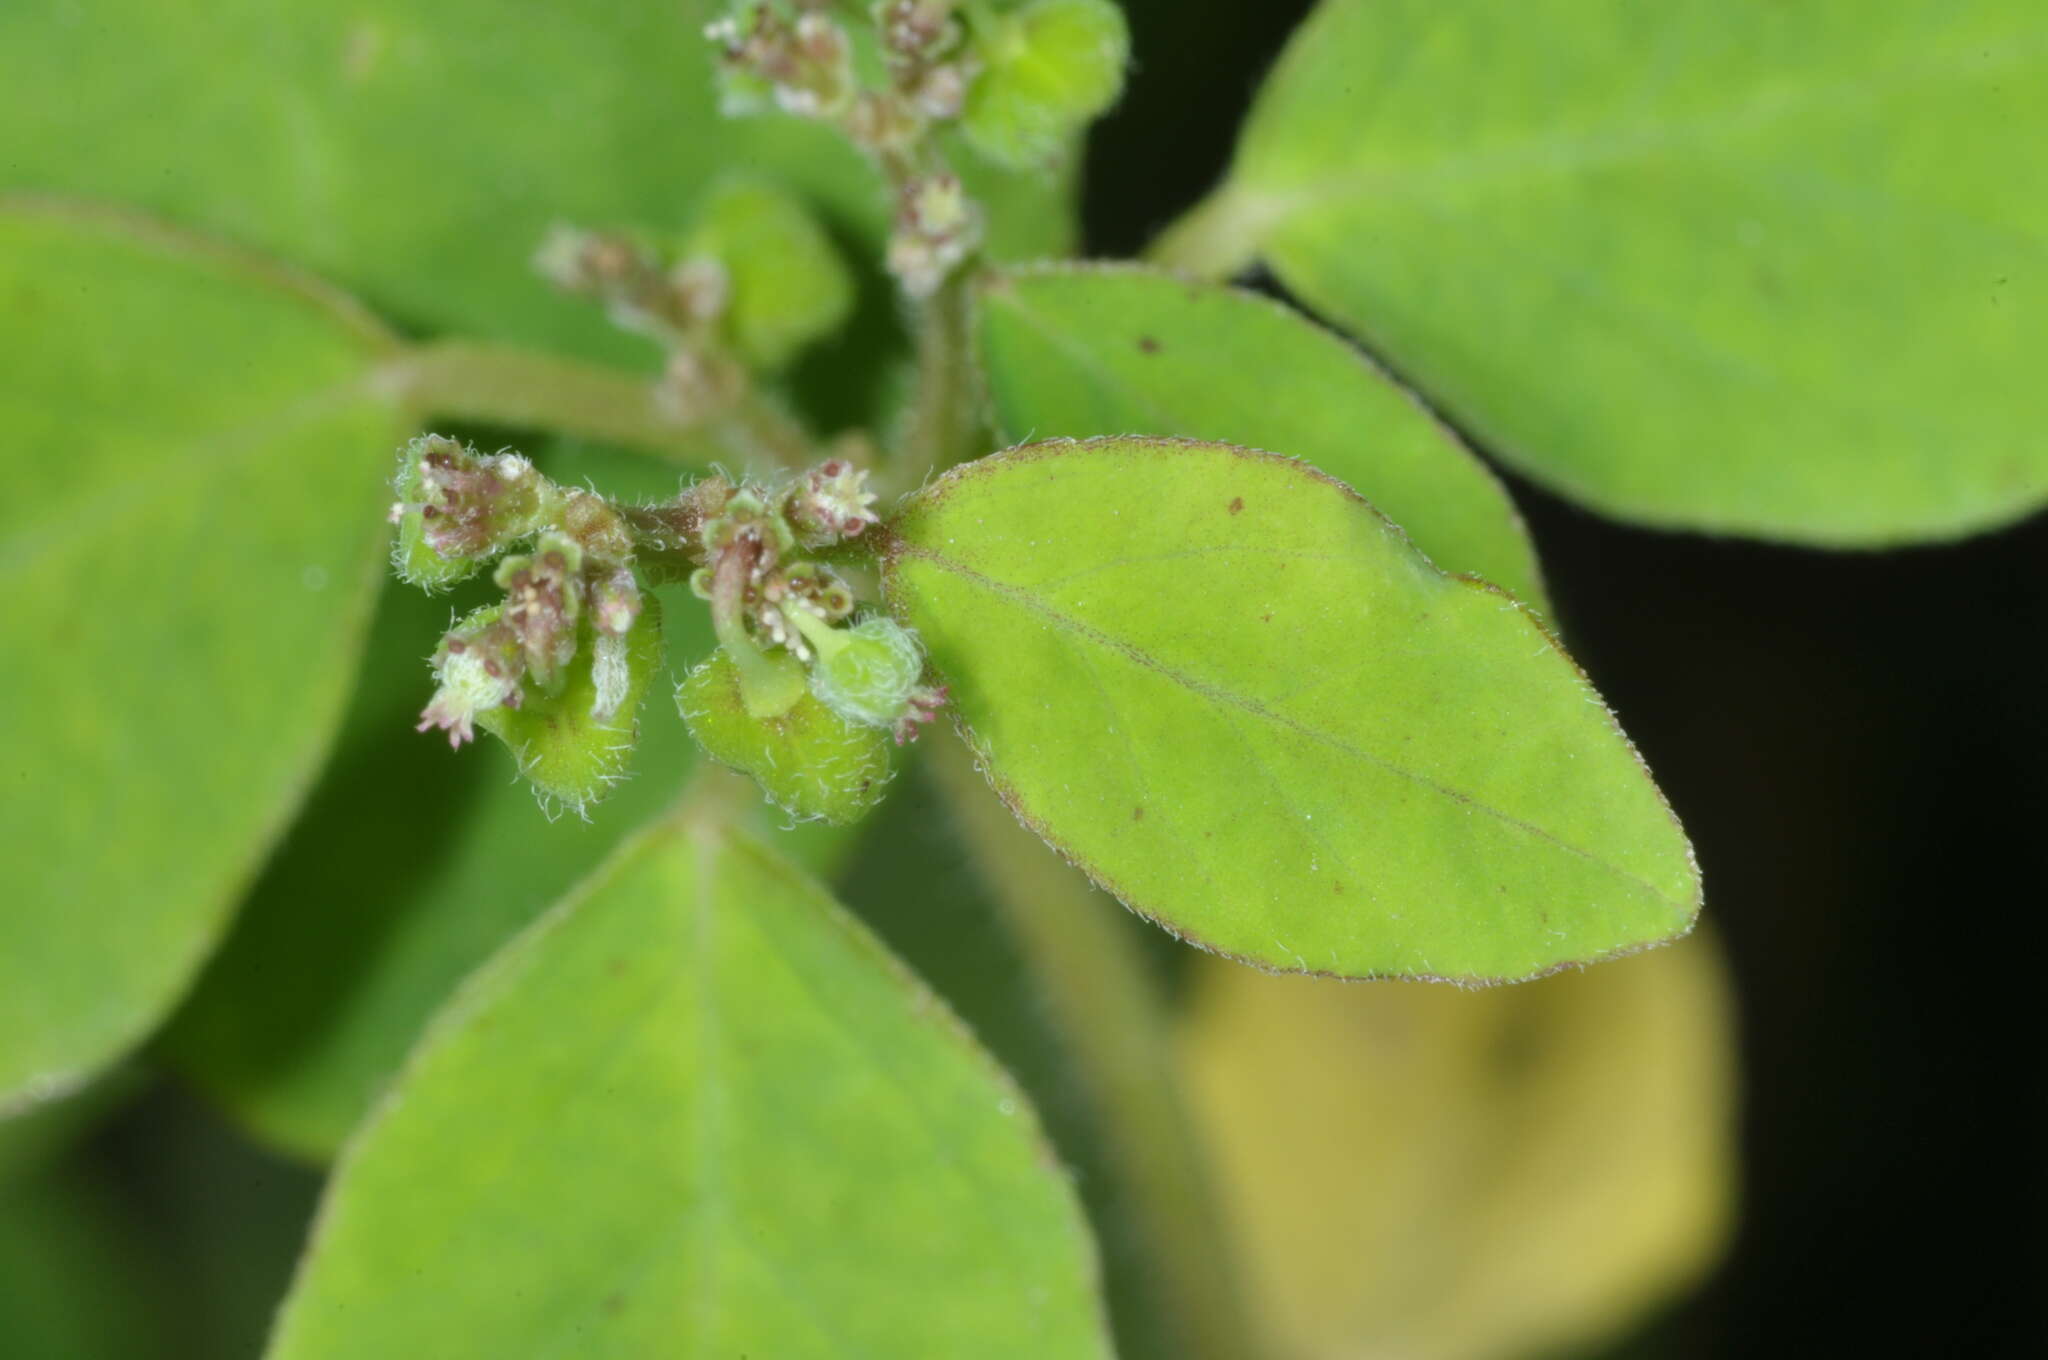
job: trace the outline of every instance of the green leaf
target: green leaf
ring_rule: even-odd
[[[1685,838],[1611,714],[1535,617],[1491,585],[1441,574],[1350,489],[1294,460],[1218,444],[1116,437],[1028,446],[963,466],[912,498],[885,540],[885,595],[921,633],[991,778],[1019,816],[1126,904],[1206,948],[1278,970],[1486,981],[1517,979],[1671,938],[1687,930],[1698,908],[1698,882]]]
[[[1408,532],[1415,544],[1446,570],[1476,574],[1547,610],[1537,559],[1512,503],[1485,466],[1421,405],[1355,349],[1280,305],[1249,292],[1203,284],[1140,268],[1053,264],[991,275],[979,298],[977,334],[999,434],[1008,442],[1114,432],[1217,440],[1299,456],[1352,486]]]
[[[359,311],[280,269],[133,222],[21,200],[0,200],[0,427],[8,431],[0,512],[0,578],[11,645],[0,675],[0,711],[10,715],[0,774],[7,792],[0,848],[9,886],[0,920],[0,1112],[79,1084],[151,1030],[188,983],[309,779],[338,720],[382,556],[384,479],[398,420],[366,380],[381,338]]]
[[[577,894],[492,960],[442,1016],[379,1114],[354,1141],[323,1204],[322,1224],[282,1316],[271,1354],[278,1360],[376,1354],[531,1355],[557,1348],[592,1357],[703,1355],[1105,1356],[1090,1243],[1067,1182],[1047,1154],[1028,1105],[940,1004],[813,883],[706,817],[662,825],[634,841]]]
[[[698,223],[684,246],[688,257],[708,257],[723,270],[730,292],[720,324],[734,346],[750,362],[763,368],[780,368],[807,345],[843,326],[853,305],[854,281],[832,243],[801,203],[769,182],[738,178],[720,182],[709,192]]]
[[[681,231],[715,177],[736,165],[784,182],[874,246],[884,235],[892,205],[870,165],[831,130],[791,117],[723,119],[714,111],[713,51],[701,32],[720,0],[624,0],[592,6],[521,0],[363,0],[340,7],[308,0],[222,0],[199,12],[146,0],[102,0],[83,15],[54,4],[0,5],[0,123],[18,130],[0,167],[0,184],[125,199],[312,266],[422,329],[565,347],[590,356],[645,360],[645,346],[615,331],[592,306],[553,293],[532,274],[528,260],[555,221]],[[1064,184],[975,168],[970,187],[994,204],[995,250],[1013,255],[1066,250],[1073,228]]]
[[[2048,500],[2048,456],[2035,375],[2048,357],[2048,179],[2025,172],[2048,137],[2048,12],[2026,0],[1882,8],[1855,0],[1644,5],[1631,0],[1539,0],[1518,4],[1327,0],[1294,40],[1257,102],[1227,186],[1207,221],[1229,243],[1213,264],[1254,248],[1294,292],[1359,335],[1504,458],[1565,494],[1613,515],[1655,524],[1837,546],[1949,537],[2012,520]]]

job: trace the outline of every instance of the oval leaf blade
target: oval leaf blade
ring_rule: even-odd
[[[961,467],[910,500],[885,546],[885,592],[900,616],[920,629],[989,774],[1019,816],[1127,904],[1201,946],[1273,969],[1505,981],[1667,940],[1687,930],[1698,907],[1698,880],[1683,833],[1598,695],[1531,614],[1493,586],[1440,573],[1350,489],[1296,461],[1219,444],[1118,438],[1027,446]]]
[[[72,1086],[135,1042],[162,1017],[207,952],[273,836],[290,814],[340,714],[381,554],[381,498],[398,416],[369,389],[375,337],[358,312],[279,270],[155,228],[55,205],[0,199],[0,290],[10,318],[0,329],[0,413],[8,494],[0,500],[0,578],[11,645],[0,675],[6,814],[0,821],[0,1109]]]
[[[1137,267],[1045,264],[992,274],[980,293],[976,330],[997,429],[1011,443],[1105,432],[1187,437],[1286,451],[1347,482],[1409,533],[1415,544],[1445,570],[1476,574],[1547,610],[1534,548],[1499,481],[1425,407],[1350,345],[1269,298]]]
[[[346,1153],[270,1352],[278,1360],[360,1355],[664,1357],[678,1355],[1106,1356],[1091,1244],[1067,1181],[1051,1160],[1026,1102],[940,1004],[813,883],[725,827],[706,820],[656,826],[477,974],[437,1022],[383,1107]]]
[[[2048,136],[2048,22],[2031,2],[1873,7],[1853,0],[1644,5],[1631,0],[1548,0],[1511,4],[1327,0],[1296,37],[1257,102],[1218,214],[1248,235],[1290,289],[1361,337],[1500,455],[1564,493],[1616,516],[1657,524],[1837,546],[1949,537],[2014,519],[2048,501],[2048,456],[2036,375],[2048,350],[2048,176],[2026,173]]]

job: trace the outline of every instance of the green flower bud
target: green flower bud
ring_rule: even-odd
[[[643,600],[640,617],[623,637],[599,633],[585,620],[574,660],[568,665],[560,688],[552,694],[529,692],[518,708],[495,708],[478,714],[477,723],[504,741],[545,806],[557,801],[582,814],[588,805],[602,800],[628,773],[637,732],[637,713],[654,678],[664,668],[659,602],[650,595]]]
[[[400,578],[428,589],[440,589],[476,574],[493,558],[537,527],[548,499],[548,485],[527,459],[512,453],[484,456],[452,439],[431,435],[414,440],[401,454],[390,518],[398,529],[392,564]]]
[[[721,649],[691,671],[677,689],[677,704],[692,734],[714,760],[754,777],[769,800],[797,819],[852,823],[878,802],[891,773],[888,742],[879,730],[849,721],[806,693],[778,717],[762,718],[750,714],[734,659]]]
[[[1121,92],[1129,48],[1128,30],[1121,9],[1110,0],[1035,0],[973,35],[973,46],[983,68],[968,90],[961,127],[974,146],[993,161],[1016,168],[1038,167],[1056,158],[1087,123],[1108,109]]]
[[[715,260],[723,269],[727,289],[718,323],[726,342],[750,365],[768,370],[783,367],[805,347],[843,326],[853,307],[853,279],[829,239],[800,201],[778,188],[752,181],[728,181],[714,189],[700,211],[699,222],[684,251],[685,257]]]

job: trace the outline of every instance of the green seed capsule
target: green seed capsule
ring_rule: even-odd
[[[684,252],[686,257],[712,259],[724,270],[728,292],[720,325],[728,343],[749,365],[769,369],[783,367],[806,346],[840,328],[850,313],[853,301],[853,280],[832,244],[801,202],[778,188],[749,181],[728,181],[715,189],[701,211],[699,223]]]
[[[677,689],[677,703],[692,734],[714,760],[752,776],[772,802],[797,819],[819,819],[842,824],[855,821],[879,801],[891,773],[888,741],[882,731],[846,720],[807,693],[778,718],[755,718],[748,713],[738,670],[722,648],[690,672]]]
[[[912,633],[886,616],[872,616],[847,629],[829,631],[813,627],[804,629],[818,654],[811,673],[811,693],[847,720],[878,728],[891,728],[904,717],[923,668],[923,655]]]
[[[598,634],[587,618],[580,627],[580,644],[566,668],[560,689],[549,695],[530,686],[519,708],[493,708],[477,715],[477,724],[502,739],[515,755],[523,775],[545,801],[558,801],[579,812],[604,798],[628,773],[637,733],[637,713],[655,676],[664,666],[659,602],[648,594],[637,619],[623,637]]]
[[[967,94],[961,127],[974,146],[993,161],[1017,168],[1039,167],[1058,157],[1075,134],[1114,103],[1122,89],[1129,48],[1128,30],[1121,9],[1109,0],[1034,0],[974,35],[974,47],[982,67]]]

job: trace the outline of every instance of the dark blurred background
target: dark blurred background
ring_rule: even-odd
[[[1510,474],[1510,486],[1535,532],[1570,643],[1638,742],[1695,841],[1707,876],[1709,916],[1731,954],[1742,1012],[1745,1183],[1739,1239],[1716,1276],[1618,1348],[1623,1355],[2042,1353],[2035,1120],[2022,1112],[2039,1060],[2027,938],[2042,901],[2037,834],[2047,742],[2037,640],[2048,627],[2048,520],[1951,547],[1878,555],[1832,555],[1630,530],[1583,513]],[[101,1129],[87,1150],[106,1209],[141,1224],[137,1259],[105,1263],[180,1301],[178,1350],[208,1356],[253,1355],[313,1207],[315,1176],[254,1151],[176,1089],[156,1090]],[[1308,4],[1300,0],[1213,7],[1197,22],[1177,0],[1128,0],[1140,63],[1123,106],[1097,130],[1085,201],[1089,253],[1130,255],[1216,180],[1253,87]]]

